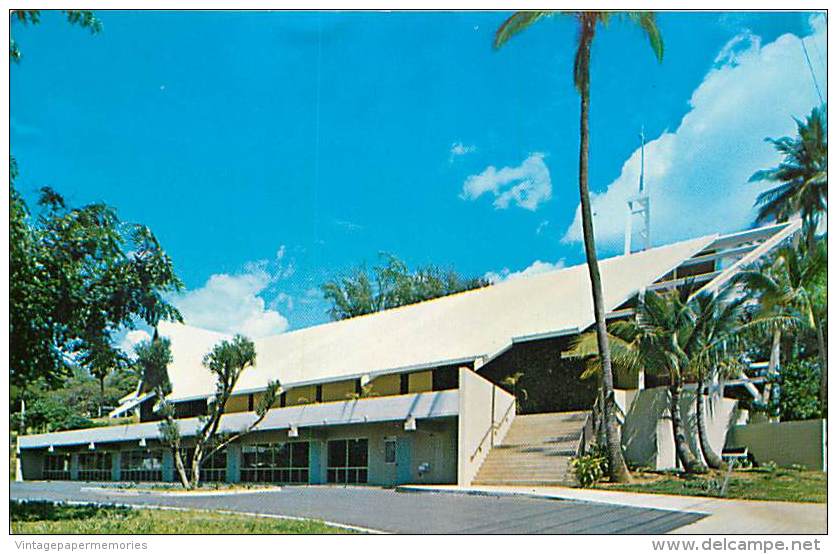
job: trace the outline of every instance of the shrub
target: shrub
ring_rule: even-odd
[[[795,360],[781,367],[781,378],[779,398],[779,410],[782,421],[814,419],[822,417],[823,409],[819,400],[820,376],[820,366],[816,360]]]
[[[607,469],[607,457],[600,454],[594,448],[590,454],[582,455],[571,460],[571,467],[578,482],[582,487],[590,487],[602,479]]]

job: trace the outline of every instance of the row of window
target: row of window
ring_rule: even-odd
[[[243,445],[240,472],[242,481],[249,482],[306,483],[309,478],[309,443],[303,441],[287,443],[271,443]]]
[[[49,480],[70,480],[70,468],[71,456],[68,454],[47,454],[44,459],[44,465],[43,478]]]
[[[122,451],[120,461],[120,475],[122,480],[139,482],[158,481],[163,481],[162,470],[162,451],[156,450],[135,450],[133,451]]]
[[[310,449],[308,441],[297,441],[288,443],[261,443],[242,446],[240,472],[241,480],[247,482],[309,483],[309,463]],[[327,442],[327,483],[366,483],[368,479],[368,439],[340,439]],[[163,481],[163,463],[162,450],[133,450],[122,452],[120,458],[120,478],[127,481]],[[111,452],[85,452],[78,455],[78,479],[88,481],[108,481],[112,479]],[[226,450],[220,450],[205,460],[201,468],[201,480],[205,482],[217,482],[226,481],[227,456]],[[44,479],[70,480],[70,454],[47,454],[44,459]],[[191,466],[194,455],[194,448],[182,449],[182,458],[188,478],[191,476]],[[395,463],[395,441],[389,438],[385,443],[385,463]]]
[[[451,390],[458,387],[458,365],[456,366],[447,366],[425,371],[411,373],[393,374],[381,377],[391,377],[400,379],[388,394],[396,394],[394,391],[397,386],[398,394],[404,395],[410,392]],[[303,387],[280,394],[278,401],[279,408],[299,403],[320,403],[324,401],[323,384],[309,386],[311,390],[304,393],[306,398],[301,402],[292,396],[290,402],[287,395],[299,395],[301,391],[306,391],[309,387]],[[198,417],[207,413],[207,404],[205,398],[196,400],[175,402],[175,418],[181,418]],[[154,401],[150,400],[143,403],[140,410],[140,422],[160,420],[159,414],[155,414],[152,409]],[[354,379],[353,394],[359,396],[363,395],[363,388],[360,379]],[[256,398],[254,394],[249,394],[246,399],[247,403],[247,411],[254,411],[256,403]],[[229,409],[228,412],[243,411],[243,403],[236,409]],[[348,399],[353,392],[349,391],[345,398],[339,400]],[[231,401],[242,397],[233,395]]]
[[[106,452],[87,452],[79,454],[78,458],[79,468],[79,480],[88,481],[108,481],[112,479],[112,471],[111,454]]]

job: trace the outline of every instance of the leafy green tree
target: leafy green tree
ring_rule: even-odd
[[[579,31],[573,73],[574,82],[580,96],[580,123],[579,184],[582,228],[594,307],[595,324],[598,346],[602,361],[602,379],[609,474],[610,480],[621,482],[630,481],[630,476],[621,451],[620,431],[616,417],[611,362],[601,280],[596,251],[591,204],[588,183],[588,169],[591,47],[599,24],[605,25],[616,15],[622,16],[642,29],[648,37],[652,49],[659,61],[663,58],[663,43],[653,12],[616,12],[590,11],[568,13],[577,21]],[[495,34],[494,47],[499,48],[514,36],[541,20],[553,16],[553,11],[526,11],[515,13],[505,21]]]
[[[13,392],[12,397],[25,403],[25,415],[18,411],[12,413],[19,426],[21,422],[29,432],[44,432],[85,427],[100,423],[90,420],[101,414],[107,409],[118,405],[120,399],[137,388],[138,376],[128,367],[111,372],[104,381],[104,395],[100,394],[100,386],[98,379],[81,369],[75,369],[72,376],[67,379],[57,388],[49,386],[44,380],[38,380],[27,384],[25,388]],[[57,419],[49,420],[53,416]]]
[[[792,361],[784,366],[779,381],[779,408],[781,421],[791,421],[821,418],[825,412],[825,408],[821,401],[819,394],[821,378],[821,366],[812,360],[801,359]]]
[[[758,171],[751,176],[750,181],[769,181],[781,184],[758,195],[756,202],[758,209],[756,221],[760,223],[768,221],[786,221],[790,216],[799,215],[803,220],[808,249],[813,251],[817,226],[827,210],[827,126],[823,107],[816,107],[804,121],[795,118],[797,125],[797,137],[766,138],[784,157],[783,161],[775,168]]]
[[[63,10],[69,23],[84,28],[88,29],[91,33],[96,34],[102,30],[102,23],[91,10]],[[11,19],[10,23],[15,20],[21,24],[30,24],[34,25],[40,22],[41,10],[11,10],[10,15]],[[10,42],[9,49],[10,61],[19,62],[21,58],[21,52],[18,45],[10,32]]]
[[[735,279],[742,283],[756,296],[763,311],[786,316],[782,321],[798,323],[800,328],[814,334],[817,338],[818,352],[821,369],[820,402],[824,406],[827,393],[827,346],[825,335],[823,318],[826,307],[827,242],[814,242],[813,249],[806,247],[801,248],[785,247],[779,250],[774,262],[767,270],[742,272]],[[777,331],[781,331],[781,327],[774,327],[774,338]],[[779,348],[774,348],[777,358]]]
[[[255,406],[256,418],[244,429],[235,433],[224,433],[220,431],[220,425],[228,401],[243,371],[256,363],[255,343],[238,334],[230,341],[221,341],[204,357],[203,364],[212,374],[215,380],[215,392],[208,404],[208,414],[199,418],[199,427],[193,442],[194,450],[189,471],[184,464],[183,442],[175,413],[174,405],[165,398],[172,391],[166,367],[172,362],[169,339],[160,337],[156,336],[150,341],[145,341],[136,346],[137,364],[142,369],[144,382],[155,383],[154,389],[158,404],[158,411],[163,417],[159,427],[162,440],[171,447],[178,476],[184,489],[194,489],[200,485],[200,470],[204,462],[231,443],[250,433],[259,425],[275,402],[281,390],[279,381],[271,381]]]
[[[24,203],[12,186],[10,218],[10,381],[19,388],[40,378],[55,387],[72,374],[74,368],[84,368],[100,380],[100,393],[104,395],[104,380],[109,371],[127,365],[126,355],[114,344],[113,336],[118,330],[134,328],[139,320],[153,326],[162,319],[181,321],[180,313],[166,299],[169,294],[182,288],[171,261],[151,231],[146,226],[121,222],[113,208],[101,203],[68,209],[63,198],[50,188],[42,189],[40,201],[41,213],[33,222]]]
[[[341,320],[424,301],[489,285],[485,279],[477,278],[464,278],[452,270],[444,270],[433,265],[421,267],[411,272],[405,263],[393,255],[382,254],[383,263],[372,268],[371,272],[363,266],[354,269],[348,276],[326,282],[321,288],[326,299],[332,303],[328,313],[333,320]]]

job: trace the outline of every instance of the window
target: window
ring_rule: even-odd
[[[458,366],[448,366],[434,369],[432,375],[432,390],[437,391],[454,389],[458,388],[458,378],[459,370]]]
[[[408,394],[409,390],[409,374],[400,374],[400,394],[405,395],[403,394]]]
[[[305,483],[309,481],[309,443],[302,441],[287,443],[270,443],[242,445],[241,474],[241,480],[245,482]]]
[[[78,457],[79,465],[79,480],[88,481],[109,481],[112,479],[111,460],[111,453],[97,452],[80,453]]]
[[[336,440],[328,442],[327,482],[332,483],[366,483],[368,478],[368,439],[349,439],[347,440]]]
[[[201,416],[207,414],[207,399],[199,399],[195,400],[178,402],[174,403],[175,411],[175,418],[187,418]]]
[[[226,481],[227,454],[225,448],[220,451],[215,453],[208,458],[205,458],[200,468],[200,480],[204,482],[222,482]],[[182,449],[183,462],[186,470],[187,478],[191,478],[191,466],[194,455],[194,447]]]
[[[70,480],[70,454],[47,454],[44,459],[43,478],[47,480]]]
[[[384,462],[388,464],[392,464],[396,463],[397,442],[395,438],[386,438],[384,442]]]
[[[121,452],[120,467],[120,477],[122,480],[139,482],[148,481],[163,481],[162,470],[162,451],[156,450],[151,451],[143,450],[134,450]]]

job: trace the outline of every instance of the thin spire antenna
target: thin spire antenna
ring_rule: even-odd
[[[641,195],[644,191],[644,148],[645,144],[644,125],[641,128],[640,136],[641,142],[641,162],[639,182],[639,194]]]
[[[650,238],[650,200],[644,180],[645,162],[644,150],[645,144],[644,124],[639,135],[641,143],[640,171],[638,187],[638,194],[627,199],[627,213],[626,226],[624,240],[624,254],[627,255],[631,254],[631,244],[633,231],[632,226],[634,216],[640,216],[642,225],[639,230],[639,234],[642,241],[641,251],[649,249],[651,245]]]

